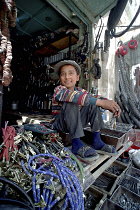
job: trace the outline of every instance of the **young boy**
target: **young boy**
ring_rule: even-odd
[[[55,65],[54,70],[59,76],[60,82],[62,84],[55,88],[53,97],[52,102],[52,112],[53,118],[52,122],[51,122],[55,129],[62,132],[69,133],[72,143],[72,152],[78,157],[82,160],[87,161],[92,161],[97,159],[98,155],[96,151],[100,152],[104,154],[114,155],[118,154],[113,146],[105,144],[100,137],[100,131],[104,126],[100,108],[101,107],[110,111],[119,118],[121,110],[119,106],[115,101],[111,100],[106,100],[103,98],[96,98],[90,93],[83,89],[79,88],[75,86],[77,81],[79,81],[81,70],[80,66],[76,62],[72,60],[65,60],[60,62]],[[80,139],[80,137],[84,136],[83,128],[90,122],[91,128],[92,133],[93,131],[93,138],[92,142],[91,147],[85,145]]]

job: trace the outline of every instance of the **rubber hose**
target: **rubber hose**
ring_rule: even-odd
[[[110,31],[115,28],[115,27],[118,23],[120,19],[125,8],[128,1],[129,0],[118,0],[118,1],[115,7],[111,9],[108,20],[107,27],[109,31]]]
[[[121,109],[122,111],[124,108],[123,103],[122,105],[120,98],[119,93],[120,92],[116,91],[115,98],[116,102],[117,102]]]
[[[120,115],[123,122],[124,123],[126,123],[126,120],[123,112],[125,111],[123,110],[122,110]]]
[[[115,34],[115,31],[113,30],[111,30],[111,35],[114,37],[119,37],[125,34],[133,24],[134,23],[136,19],[139,14],[140,10],[140,5],[133,19],[128,27],[123,31],[119,34]]]
[[[140,124],[139,120],[136,119],[135,116],[134,116],[131,114],[130,113],[130,117],[134,122],[137,126],[139,128],[140,128]]]
[[[116,118],[116,121],[120,123],[123,123],[121,116],[118,118]]]
[[[131,120],[128,114],[128,112],[124,111],[124,115],[126,120],[128,124],[132,124]]]
[[[121,94],[120,97],[123,105],[126,111],[129,112],[131,110],[129,110],[127,101],[124,96],[125,95]]]
[[[100,79],[101,75],[101,66],[97,63],[95,63],[95,64],[97,71],[97,76],[96,74],[95,79]]]
[[[106,30],[105,31],[104,44],[104,52],[107,52],[109,47],[110,47],[110,31]]]
[[[40,153],[36,146],[32,144],[32,143],[28,141],[27,144],[33,148],[33,150],[37,153],[35,154],[40,154]]]
[[[34,210],[35,208],[33,202],[27,193],[20,187],[12,181],[4,177],[0,177],[0,182],[2,182],[11,186],[14,190],[20,194],[22,195],[20,196],[24,196],[31,205]]]
[[[20,201],[9,199],[0,199],[0,209],[5,210],[9,210],[7,209],[14,210],[21,210],[19,209],[24,210],[22,209],[26,210],[30,210],[28,209],[33,210],[33,208],[24,203]]]
[[[131,100],[132,99],[128,99],[128,104],[130,105],[131,109],[131,110],[133,113],[135,117],[139,119],[140,117],[140,113],[138,109],[137,109],[135,105]]]

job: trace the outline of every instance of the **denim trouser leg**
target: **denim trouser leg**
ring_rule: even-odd
[[[78,104],[70,103],[71,102],[67,103],[68,102],[64,103],[60,111],[60,112],[56,118],[55,122],[55,126],[57,130],[67,133],[69,133],[71,139],[76,138],[80,138],[78,137],[84,136],[83,128],[82,125],[81,121],[80,112]]]
[[[79,110],[79,105],[77,104],[65,102],[62,107],[60,111],[60,112],[56,118],[55,122],[55,126],[57,130],[70,134],[70,139],[77,138],[84,136],[83,128],[90,122],[91,124],[91,128],[92,132],[94,132],[101,129],[103,126],[103,122],[100,110],[98,106],[94,106],[90,105],[86,106],[83,106],[81,110]]]
[[[89,105],[87,106],[83,106],[80,112],[81,114],[81,119],[83,127],[83,128],[86,127],[89,122],[90,122],[91,126],[91,131],[94,132],[95,132],[102,129],[104,127],[104,123],[102,117],[101,112],[99,107],[95,105]]]

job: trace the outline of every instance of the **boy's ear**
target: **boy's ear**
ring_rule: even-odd
[[[79,81],[80,75],[77,75],[77,81]]]

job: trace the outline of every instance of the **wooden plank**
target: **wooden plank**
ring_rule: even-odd
[[[110,166],[118,157],[130,147],[133,143],[132,141],[128,142],[124,145],[124,147],[118,151],[118,155],[114,156],[113,156],[106,162],[98,169],[92,174],[95,180]]]
[[[35,54],[39,54],[47,56],[49,56],[57,54],[59,51],[69,47],[70,35],[71,34],[66,34],[62,36],[58,36],[53,39],[48,41],[42,46],[38,49],[36,50]],[[76,44],[78,40],[78,37],[74,36],[76,35],[72,33],[72,37],[71,44],[72,45]]]
[[[90,165],[89,170],[91,171],[97,167],[103,162],[111,156],[107,155],[103,155],[99,154],[99,158],[92,164]]]
[[[69,47],[69,35],[65,37],[60,40],[57,41],[51,44],[51,45],[55,47],[59,50],[61,50],[65,48]],[[76,44],[77,40],[75,37],[72,37],[72,44],[71,42],[72,46],[74,44]]]

